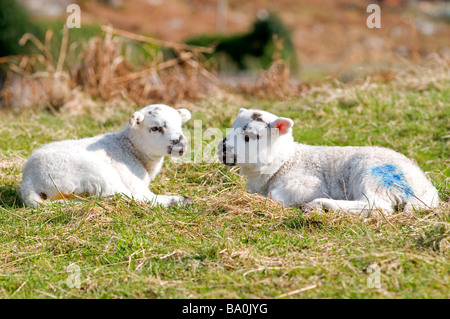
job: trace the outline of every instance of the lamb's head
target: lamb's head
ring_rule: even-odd
[[[244,167],[260,166],[266,164],[270,164],[276,157],[276,153],[293,141],[292,132],[293,121],[291,119],[280,117],[265,111],[255,110],[251,109],[249,110],[241,108],[239,113],[230,131],[224,139],[218,144],[218,155],[220,160],[226,165],[237,165]]]
[[[175,109],[169,106],[162,104],[156,104],[147,106],[140,110],[135,112],[129,119],[129,124],[132,138],[135,146],[140,148],[145,154],[152,156],[166,156],[164,155],[180,156],[184,154],[187,148],[187,140],[185,136],[182,132],[182,124],[188,121],[191,117],[191,113],[186,109]]]

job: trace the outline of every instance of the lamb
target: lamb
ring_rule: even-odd
[[[226,165],[239,165],[241,174],[247,177],[246,187],[249,192],[261,194],[287,206],[302,208],[306,211],[317,209],[336,210],[342,213],[367,215],[374,208],[390,214],[396,209],[429,209],[437,207],[440,201],[436,189],[417,165],[405,156],[390,149],[378,147],[351,147],[312,146],[293,142],[292,127],[294,123],[291,119],[280,117],[265,111],[240,109],[231,131],[218,145],[219,160]]]
[[[172,204],[191,204],[191,199],[181,196],[174,196],[156,195],[149,190],[149,184],[155,177],[162,167],[164,155],[181,156],[186,151],[187,141],[182,132],[182,124],[188,121],[192,116],[187,109],[176,109],[163,104],[154,104],[145,107],[131,115],[128,122],[122,131],[76,140],[68,140],[53,142],[44,146],[33,153],[23,168],[23,179],[20,188],[20,196],[25,205],[35,207],[47,200],[66,200],[81,195],[95,195],[107,197],[120,193],[136,200],[143,201],[153,204],[159,204],[165,207]]]

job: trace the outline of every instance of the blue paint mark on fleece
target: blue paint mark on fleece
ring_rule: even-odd
[[[412,197],[414,193],[413,193],[412,189],[408,186],[404,178],[404,174],[398,170],[397,166],[390,164],[385,164],[383,165],[375,166],[371,168],[371,173],[375,176],[379,178],[383,186],[388,187],[396,187],[404,193],[408,197]]]

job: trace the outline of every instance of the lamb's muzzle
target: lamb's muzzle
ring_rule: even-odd
[[[171,145],[168,146],[168,154],[172,156],[181,156],[186,152],[187,148],[187,141],[184,135],[180,135],[178,139],[174,140],[171,140]]]

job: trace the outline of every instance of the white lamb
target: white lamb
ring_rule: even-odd
[[[226,165],[239,165],[241,174],[247,177],[247,188],[249,192],[262,194],[287,206],[302,207],[307,210],[322,208],[355,214],[366,214],[373,209],[379,209],[385,212],[392,212],[394,207],[408,209],[428,209],[437,207],[439,203],[438,192],[419,167],[405,156],[387,148],[373,147],[343,147],[311,146],[294,142],[292,132],[293,121],[287,118],[283,118],[264,111],[240,109],[231,131],[218,146],[219,159]]]
[[[133,114],[122,131],[78,140],[67,140],[50,143],[35,151],[25,165],[23,171],[23,180],[20,189],[21,198],[26,205],[35,207],[47,199],[60,200],[70,199],[77,195],[90,195],[109,196],[120,193],[134,199],[164,206],[178,203],[183,204],[191,204],[191,199],[181,196],[174,196],[156,195],[149,190],[149,184],[155,177],[160,170],[166,155],[180,156],[186,151],[187,143],[186,139],[182,132],[182,124],[191,118],[190,112],[185,109],[176,110],[166,105],[158,104],[147,106]]]

